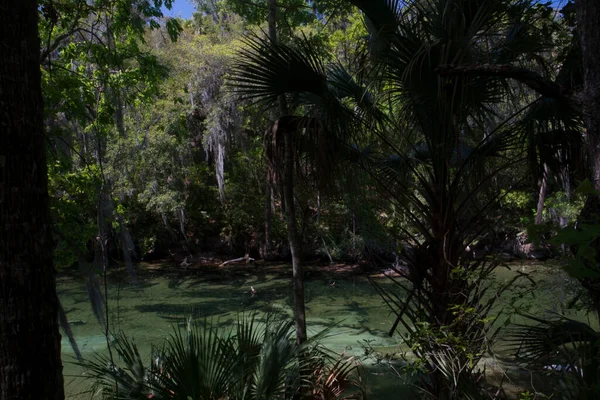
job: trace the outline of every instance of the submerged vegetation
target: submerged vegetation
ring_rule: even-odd
[[[311,312],[304,278],[319,275],[326,266],[368,275],[381,303],[394,315],[386,330],[403,348],[388,357],[397,377],[417,386],[419,396],[436,400],[506,398],[501,383],[487,379],[485,361],[500,336],[511,351],[510,362],[540,378],[549,375],[552,381],[541,390],[523,386],[520,398],[597,398],[600,394],[600,334],[597,327],[600,305],[600,120],[597,115],[600,100],[600,11],[593,0],[543,2],[535,0],[197,0],[191,18],[164,18],[162,9],[174,6],[172,0],[42,0],[38,3],[41,80],[50,215],[53,221],[54,265],[60,270],[78,270],[109,351],[91,359],[79,349],[65,309],[51,299],[59,321],[93,387],[103,398],[228,399],[365,399],[369,393],[356,358],[328,353],[306,325]],[[227,330],[204,322],[179,328],[145,360],[135,342],[113,324],[108,277],[124,266],[133,290],[144,290],[142,262],[169,266],[166,273],[234,278],[233,264],[263,277],[270,261],[291,262],[293,319],[259,321],[243,316]],[[505,300],[506,293],[532,278],[519,270],[506,282],[497,281],[498,269],[511,260],[550,260],[571,278],[558,281],[573,293],[556,308],[587,312],[587,322],[558,314],[532,315],[520,299]],[[335,292],[339,269],[325,283]],[[249,286],[250,300],[260,295],[260,287]]]

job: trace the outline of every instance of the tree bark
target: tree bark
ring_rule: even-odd
[[[58,305],[51,233],[43,125],[43,106],[41,90],[40,57],[40,42],[38,37],[37,2],[33,0],[13,2],[3,1],[0,6],[0,42],[3,46],[0,61],[0,400],[17,399],[64,399],[64,395],[58,324]]]
[[[543,211],[545,199],[547,193],[548,179],[548,174],[549,172],[547,164],[544,163],[543,168],[544,166],[544,171],[543,171],[538,200],[537,207],[535,222],[536,225],[541,225],[543,220]]]
[[[600,3],[596,0],[577,0],[575,3],[577,15],[577,31],[579,32],[582,49],[582,64],[584,76],[584,86],[582,96],[583,112],[588,144],[588,153],[590,164],[590,178],[595,189],[600,191],[600,66]],[[600,195],[589,195],[580,217],[583,222],[596,224],[600,223]],[[588,290],[597,313],[600,312],[600,279],[582,279],[583,286]],[[597,239],[595,244],[596,252],[596,262],[600,261],[600,239]]]
[[[290,250],[292,256],[294,311],[297,344],[304,343],[307,339],[304,291],[304,280],[303,269],[301,261],[301,246],[298,234],[294,198],[293,173],[294,164],[293,133],[292,129],[286,129],[284,133],[284,169],[283,178],[285,210]],[[268,5],[268,22],[270,39],[275,45],[277,42],[276,18],[277,12],[277,7],[276,0],[269,0]],[[284,95],[280,95],[278,99],[280,116],[284,116],[288,114],[287,102]]]

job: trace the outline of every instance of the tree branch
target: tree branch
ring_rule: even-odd
[[[563,101],[571,105],[576,109],[580,109],[580,102],[577,94],[567,88],[552,81],[533,71],[527,69],[506,64],[478,64],[464,65],[446,64],[438,66],[436,70],[440,76],[474,75],[483,76],[500,77],[514,79],[526,85],[541,95],[547,97]]]
[[[49,44],[47,48],[42,52],[40,58],[40,62],[43,64],[48,57],[60,44],[64,40],[68,38],[78,31],[81,28],[75,27],[58,36],[54,39],[53,43]]]

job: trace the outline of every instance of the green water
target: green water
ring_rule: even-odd
[[[249,270],[230,275],[203,275],[201,271],[195,271],[185,276],[144,274],[137,286],[130,285],[127,279],[111,278],[108,283],[109,319],[111,331],[122,330],[134,338],[142,354],[149,354],[151,343],[158,344],[173,331],[173,324],[182,323],[186,317],[207,318],[222,327],[230,327],[240,312],[272,313],[282,318],[292,318],[291,278],[281,274]],[[387,334],[395,319],[365,276],[344,278],[310,278],[306,280],[307,320],[309,335],[331,327],[330,335],[322,342],[333,351],[362,356],[366,342],[383,353],[392,352],[399,344],[398,336],[390,338]],[[556,266],[532,265],[513,265],[510,270],[501,268],[496,274],[497,283],[509,282],[518,272],[527,272],[536,285],[534,290],[529,283],[514,284],[505,301],[523,292],[525,297],[515,302],[537,314],[548,311],[561,312],[561,305],[568,299],[569,288],[564,277]],[[64,275],[58,277],[58,293],[84,358],[107,350],[106,339],[92,312],[84,280],[73,275]],[[409,389],[391,368],[366,360],[368,385],[373,399],[406,398],[402,393],[408,393]],[[88,383],[77,377],[82,373],[77,366],[67,362],[64,371],[68,398],[76,398]],[[67,340],[62,338],[63,357],[65,361],[73,360],[73,353]],[[377,281],[384,286],[391,287],[389,280],[382,278]],[[256,294],[252,296],[251,287],[255,288]],[[581,314],[574,316],[579,319],[584,318]]]

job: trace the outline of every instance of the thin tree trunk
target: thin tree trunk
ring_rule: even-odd
[[[293,141],[293,132],[286,130],[284,133],[285,137],[284,142],[284,196],[285,210],[290,250],[292,257],[293,280],[294,311],[296,331],[296,339],[298,343],[303,343],[307,340],[305,309],[303,268],[301,262],[301,247],[298,235],[294,198],[293,173],[294,162]],[[275,44],[277,43],[276,16],[277,14],[277,7],[276,0],[269,0],[268,5],[268,23],[270,40]],[[280,95],[278,99],[279,100],[280,116],[284,116],[288,114],[288,110],[286,100],[284,95]]]
[[[288,239],[292,258],[293,276],[294,311],[296,330],[296,338],[298,343],[303,343],[307,340],[305,309],[303,268],[301,261],[301,247],[297,230],[297,224],[293,191],[293,168],[294,164],[293,149],[293,132],[286,130],[284,142],[285,150],[284,169],[284,197],[288,235]]]
[[[320,192],[321,191],[317,190],[317,210],[316,221],[318,226],[320,223],[321,205],[321,199]]]
[[[270,259],[272,255],[272,241],[271,237],[272,229],[272,203],[271,186],[269,183],[269,178],[267,173],[267,177],[265,185],[265,235],[264,242],[263,259]]]
[[[2,56],[0,60],[0,355],[0,400],[17,399],[64,399],[58,316],[58,305],[51,233],[43,125],[43,104],[41,90],[40,57],[40,44],[38,36],[37,1],[23,0],[15,2],[4,1],[0,3],[0,40],[2,44]]]
[[[544,163],[543,167],[544,167],[539,193],[538,201],[537,206],[537,211],[535,221],[535,225],[541,225],[543,218],[543,212],[546,194],[547,194],[548,180],[548,176],[549,172],[547,164]]]
[[[276,23],[277,7],[276,0],[268,0],[268,30],[269,38],[272,43],[277,43],[277,34]]]
[[[278,41],[277,38],[276,20],[277,16],[277,5],[276,0],[268,0],[268,26],[269,38],[273,44],[277,44]],[[288,109],[286,100],[285,95],[281,94],[278,98],[280,111],[280,116],[284,116],[288,114]]]
[[[101,270],[103,265],[108,259],[108,243],[112,227],[112,222],[113,207],[108,186],[105,180],[98,188],[97,217],[97,224],[98,234],[95,246],[95,253],[94,264]],[[99,150],[99,157],[102,157],[102,150]]]
[[[597,112],[600,108],[600,3],[596,0],[577,0],[575,4],[577,13],[577,29],[579,33],[582,50],[582,63],[584,75],[584,87],[582,101],[584,108],[584,121],[586,129],[588,145],[588,152],[591,169],[591,180],[595,190],[600,190],[600,113]],[[580,216],[583,221],[596,224],[600,222],[600,196],[590,194]],[[588,290],[597,313],[600,312],[600,279],[582,279],[583,286]],[[600,239],[596,239],[595,243],[596,253],[596,261],[600,260]]]
[[[356,218],[354,212],[352,215],[352,225],[353,243],[353,250],[356,250],[357,245],[356,234]]]

